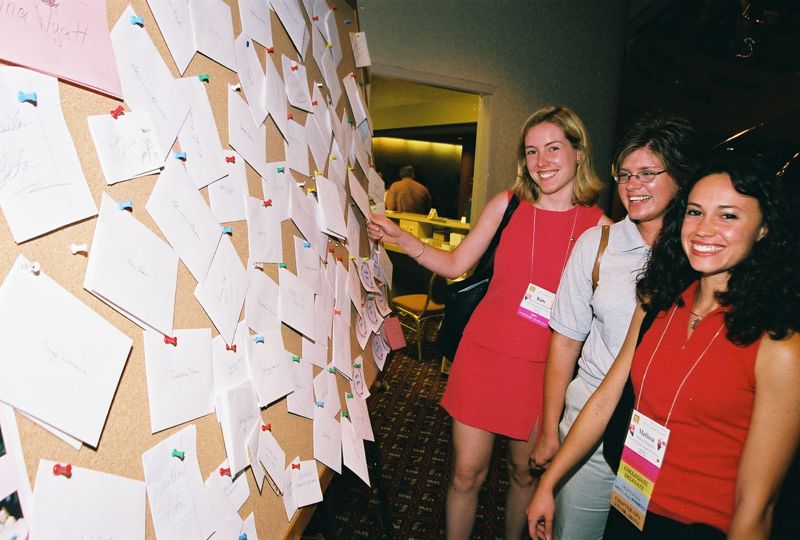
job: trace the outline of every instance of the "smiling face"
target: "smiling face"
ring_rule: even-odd
[[[736,191],[728,174],[716,173],[707,176],[698,181],[689,194],[687,208],[681,231],[681,244],[693,269],[706,276],[718,275],[727,279],[728,272],[748,256],[756,242],[765,236],[767,229],[762,223],[762,214],[757,200]]]
[[[631,220],[638,224],[652,222],[661,223],[665,212],[669,204],[676,195],[679,189],[678,185],[668,172],[664,172],[655,176],[651,182],[643,183],[637,178],[631,178],[626,183],[618,185],[618,192],[621,200],[628,213]],[[645,171],[659,172],[665,169],[662,161],[651,151],[647,147],[635,149],[622,160],[619,172],[624,173],[638,174]]]
[[[577,169],[577,162],[580,157],[580,151],[573,148],[560,127],[548,122],[542,122],[530,128],[524,138],[524,144],[527,170],[540,189],[542,196],[557,196],[561,195],[572,197],[573,185]]]

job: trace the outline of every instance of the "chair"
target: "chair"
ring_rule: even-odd
[[[416,335],[418,361],[422,362],[422,354],[423,326],[428,322],[434,320],[442,320],[444,316],[444,305],[435,301],[438,284],[444,285],[444,279],[433,272],[430,278],[426,294],[410,294],[397,296],[392,299],[392,304],[400,316],[399,319],[402,326]],[[407,320],[411,318],[412,323]]]

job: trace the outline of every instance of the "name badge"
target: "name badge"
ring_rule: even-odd
[[[612,490],[611,500],[612,506],[618,510],[640,530],[643,530],[645,518],[654,487],[662,466],[670,430],[634,409],[631,418],[618,472]]]
[[[542,327],[548,328],[552,308],[555,298],[555,294],[547,290],[530,282],[517,310],[518,315]]]

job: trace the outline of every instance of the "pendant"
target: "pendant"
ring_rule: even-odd
[[[698,317],[691,322],[690,325],[691,330],[694,331],[699,323],[702,319],[704,317]]]

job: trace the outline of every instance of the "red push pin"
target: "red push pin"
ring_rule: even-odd
[[[170,344],[174,346],[177,346],[177,336],[173,337],[170,337],[165,335],[164,338],[164,343],[166,344]]]
[[[226,351],[230,351],[235,352],[237,351],[237,344],[231,345],[226,344]]]
[[[266,208],[267,207],[271,207],[272,205],[272,199],[267,199],[263,201],[262,206]]]
[[[339,309],[334,309],[334,315],[341,315],[341,310]]]
[[[267,47],[266,50],[267,53],[272,54],[274,53],[274,47]]]
[[[343,258],[341,256],[336,258],[338,262],[343,262]]]
[[[229,468],[220,468],[219,471],[220,476],[226,476],[230,477],[231,475],[231,469]]]
[[[53,474],[56,476],[63,476],[67,478],[71,478],[72,472],[72,468],[71,464],[63,465],[58,464],[54,464],[53,469]]]
[[[271,431],[271,424],[269,423],[265,424],[262,424],[261,429],[263,431]]]
[[[292,469],[300,470],[301,466],[298,462],[298,464],[292,463]]]
[[[331,9],[331,11],[337,11],[337,6],[333,6],[329,9]]]
[[[293,115],[290,111],[288,114],[288,119],[291,120],[293,119]]]
[[[331,246],[332,247],[328,247],[327,251],[330,253],[334,253],[335,252],[335,248]]]
[[[293,65],[291,66],[290,67],[290,71],[295,72],[293,71],[298,71],[298,69],[299,69],[297,65]]]
[[[311,102],[312,106],[317,106],[318,102],[317,100],[312,100]]]
[[[235,163],[236,161],[236,160],[235,156],[226,156],[225,159],[226,163]]]
[[[314,15],[313,17],[312,15],[312,21],[319,21],[319,16]]]
[[[120,105],[115,109],[109,112],[114,119],[118,119],[119,115],[124,115],[124,108]]]

